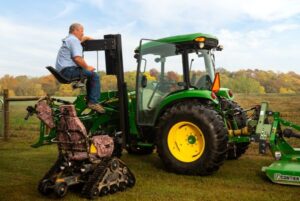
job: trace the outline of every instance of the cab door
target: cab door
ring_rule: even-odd
[[[138,65],[137,80],[137,121],[138,125],[142,125],[153,126],[155,122],[155,118],[160,109],[159,106],[162,101],[166,97],[170,94],[183,89],[184,87],[179,84],[183,82],[182,54],[178,50],[175,44],[166,43],[155,41],[146,40],[142,40],[140,44],[139,51]]]

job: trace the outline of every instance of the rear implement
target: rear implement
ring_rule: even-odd
[[[273,112],[268,110],[268,103],[262,103],[259,114],[259,118],[257,124],[255,133],[259,138],[259,152],[265,155],[268,144],[271,152],[276,161],[269,166],[262,167],[262,170],[272,182],[282,184],[292,185],[296,185],[300,186],[300,149],[292,147],[286,139],[289,138],[296,138],[300,139],[300,134],[295,133],[293,130],[300,131],[300,126],[293,123],[285,120],[281,118],[279,112]],[[271,117],[274,122],[269,123]],[[283,127],[287,127],[283,131]]]

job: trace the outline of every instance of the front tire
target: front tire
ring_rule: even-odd
[[[208,175],[218,170],[226,158],[227,142],[227,130],[221,118],[218,113],[194,101],[189,101],[185,102],[179,103],[166,110],[159,120],[157,136],[157,151],[166,168],[170,171],[181,174],[204,175]]]

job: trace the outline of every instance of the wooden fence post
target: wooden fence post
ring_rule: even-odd
[[[9,94],[7,93],[9,93],[8,89],[4,89],[3,94],[4,107],[3,109],[4,119],[3,123],[4,121],[4,140],[8,140],[9,134],[9,103],[8,98]]]
[[[3,112],[4,108],[3,109],[4,106],[3,99],[4,98],[0,99],[0,116],[1,114],[0,119],[0,137],[4,137],[3,136],[4,131],[3,133],[4,126],[4,110]]]

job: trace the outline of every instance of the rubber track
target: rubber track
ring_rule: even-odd
[[[110,167],[112,159],[105,159],[99,164],[98,164],[93,173],[89,178],[85,185],[84,186],[81,193],[83,197],[85,197],[89,199],[91,199],[95,197],[93,194],[94,190],[95,190],[98,188],[99,182],[101,182],[106,173],[106,169]],[[133,183],[131,184],[127,184],[127,187],[132,187],[135,183],[135,178],[131,171],[130,170],[124,163],[123,161],[119,160],[120,165],[123,167],[127,167],[128,172],[127,175],[128,179],[127,182],[131,179],[133,179]]]
[[[46,179],[48,179],[52,177],[52,176],[58,172],[59,169],[60,171],[60,166],[62,163],[62,157],[60,156],[58,156],[58,158],[54,164],[48,171],[41,180],[42,181]]]
[[[38,187],[38,191],[42,194],[43,194],[42,189],[41,191],[42,185],[44,180],[50,180],[54,179],[50,177],[52,177],[60,171],[60,166],[62,163],[62,157],[60,156],[58,156],[58,158],[54,164],[48,171],[40,181],[39,180]],[[54,184],[54,181],[53,182]]]
[[[105,174],[106,173],[105,170],[107,168],[109,160],[103,160],[102,162],[98,164],[94,171],[92,175],[90,175],[88,180],[84,186],[81,193],[83,197],[89,198],[89,199],[93,198],[93,195],[90,194],[96,189],[98,184],[101,180]]]

